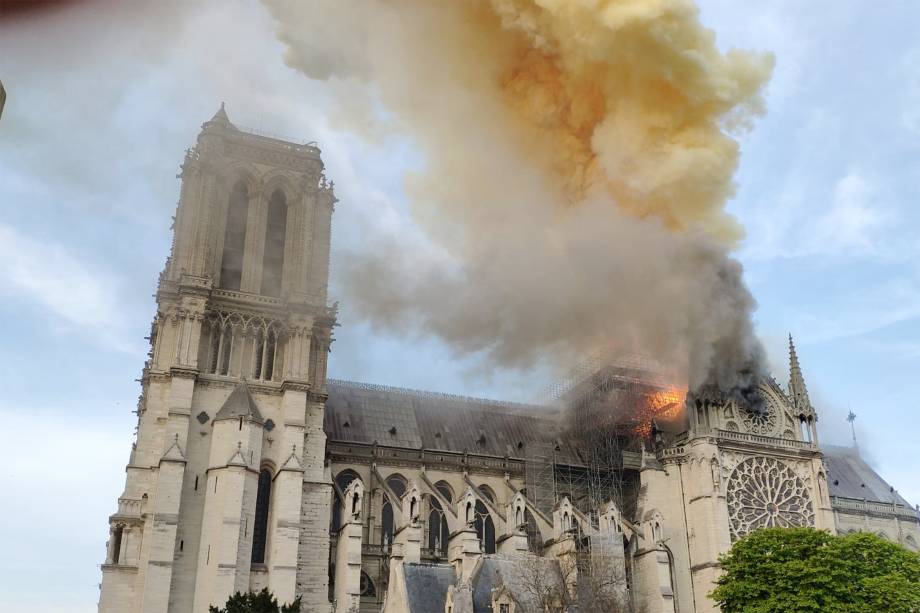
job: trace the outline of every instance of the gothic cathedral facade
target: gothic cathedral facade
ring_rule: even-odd
[[[585,560],[615,575],[601,609],[650,613],[710,613],[718,610],[708,596],[719,573],[718,557],[737,539],[762,526],[812,526],[834,532],[869,530],[916,550],[920,539],[919,513],[862,461],[856,449],[819,446],[814,409],[790,338],[790,379],[785,389],[769,378],[759,384],[763,405],[754,409],[705,390],[685,402],[686,420],[670,431],[652,429],[638,445],[623,444],[609,464],[572,427],[572,415],[536,406],[327,379],[326,367],[336,312],[327,297],[334,186],[325,180],[319,148],[249,133],[234,126],[221,106],[185,157],[171,252],[158,285],[149,357],[143,371],[137,432],[106,547],[99,613],[205,613],[238,591],[268,589],[283,603],[302,597],[302,610],[314,613],[492,613],[568,612],[563,594],[583,594],[591,581]],[[622,364],[588,374],[578,393],[602,404],[597,423],[616,409],[624,389],[637,398],[656,397],[663,391],[643,369]],[[560,581],[555,601],[536,602],[530,577]]]
[[[297,145],[236,130],[222,108],[202,129],[196,146],[187,152],[181,171],[182,184],[171,251],[156,292],[157,312],[151,329],[149,358],[143,372],[137,436],[128,464],[125,488],[114,514],[101,587],[100,611],[109,613],[187,611],[206,612],[210,604],[224,602],[233,592],[266,586],[285,602],[302,593],[306,610],[321,610],[327,601],[328,524],[331,485],[324,471],[325,437],[323,430],[326,366],[335,311],[326,304],[331,221],[335,199],[332,185],[326,183],[318,147]]]

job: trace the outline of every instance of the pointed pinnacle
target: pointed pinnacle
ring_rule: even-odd
[[[798,407],[803,409],[811,407],[806,386],[797,355],[791,333],[789,336],[789,361],[790,365],[789,372],[789,391],[793,401]]]

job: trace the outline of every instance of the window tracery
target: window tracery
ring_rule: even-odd
[[[443,509],[436,497],[429,497],[430,510],[428,520],[428,548],[442,556],[446,556],[449,537],[449,530]]]
[[[205,357],[202,361],[205,373],[229,376],[243,375],[257,381],[270,381],[276,378],[277,364],[279,360],[279,346],[284,329],[281,322],[259,316],[233,312],[211,311],[205,315],[207,334],[203,351]],[[242,359],[234,358],[241,351]]]
[[[773,433],[776,427],[777,417],[778,411],[771,399],[767,396],[764,400],[764,404],[761,410],[745,409],[740,411],[742,420],[747,431],[755,434],[766,435]]]
[[[773,458],[755,457],[740,462],[730,476],[726,490],[732,540],[737,540],[755,529],[765,527],[795,527],[810,526],[814,524],[814,511],[807,485],[789,466]]]

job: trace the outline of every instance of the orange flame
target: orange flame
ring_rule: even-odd
[[[674,420],[682,414],[687,390],[675,387],[654,391],[646,395],[640,408],[634,416],[635,432],[644,437],[651,436],[652,422],[666,422]]]

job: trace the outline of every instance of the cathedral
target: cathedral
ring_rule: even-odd
[[[719,573],[718,556],[749,531],[766,526],[812,526],[832,532],[871,531],[916,551],[920,542],[919,513],[862,460],[856,448],[820,446],[814,409],[790,338],[790,379],[784,387],[769,378],[758,385],[763,405],[750,407],[714,392],[676,395],[639,357],[590,368],[557,390],[554,404],[538,406],[327,379],[327,362],[337,310],[327,297],[334,184],[325,178],[319,148],[252,133],[232,125],[223,107],[203,125],[196,144],[185,153],[171,252],[160,277],[138,412],[138,426],[116,511],[110,517],[99,604],[100,613],[205,613],[237,591],[268,589],[283,603],[301,597],[305,613],[522,613],[568,612],[705,613],[719,610],[708,596]]]

